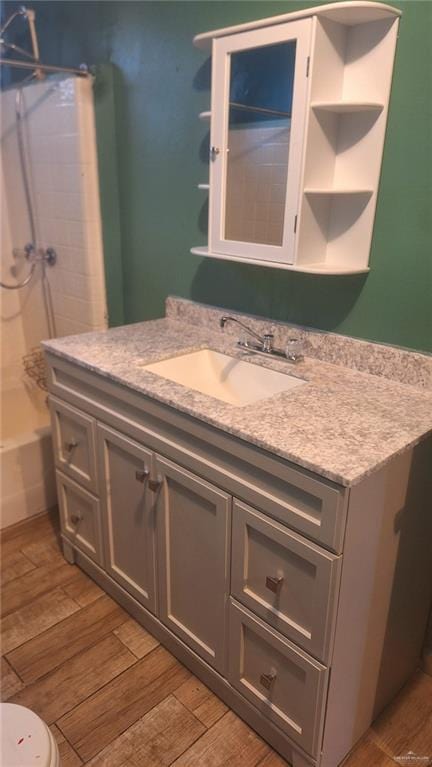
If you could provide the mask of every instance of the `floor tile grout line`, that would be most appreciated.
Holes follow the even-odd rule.
[[[66,742],[73,752],[77,757],[82,765],[84,765],[84,761],[83,761],[71,742],[67,738],[62,731],[60,731]],[[59,729],[57,724],[55,723],[54,723],[57,728],[58,729]]]
[[[20,689],[23,689],[27,686],[21,676],[17,671],[12,665],[8,659],[6,654],[2,654],[1,656],[7,664],[11,671],[17,676],[19,680],[24,686],[25,687]],[[12,695],[10,695],[8,699],[13,697],[13,696],[19,692],[18,690],[17,692]],[[1,700],[0,702],[7,702],[5,701]]]
[[[3,656],[7,659],[9,664],[13,670],[20,678],[27,687],[31,685],[39,682],[57,670],[68,661],[76,657],[81,653],[95,646],[98,642],[114,633],[114,630],[108,631],[106,635],[95,640],[88,645],[83,649],[78,650],[77,652],[67,658],[59,664],[40,676],[28,682],[24,680],[12,662],[8,655],[23,647],[27,644],[37,639],[73,616],[76,617],[80,611],[93,604],[107,594],[103,594],[88,605],[84,606],[78,606],[78,609],[64,618],[54,624],[15,648]],[[129,652],[136,657],[128,647]],[[71,599],[71,600],[77,604],[75,600]],[[115,639],[119,639],[117,635]]]
[[[77,616],[81,611],[86,609],[95,604],[100,598],[108,596],[109,600],[111,597],[105,592],[104,592],[86,605],[81,605],[66,592],[62,586],[57,586],[49,592],[45,592],[42,596],[44,596],[55,591],[60,591],[72,602],[76,605],[78,609],[56,622],[41,631],[23,642],[12,649],[7,651],[7,653],[3,653],[3,657],[7,659],[9,664],[17,675],[19,673],[8,656],[16,650],[18,650],[36,639],[42,637],[54,628],[59,626],[73,616]],[[34,679],[30,682],[25,682],[27,687],[39,681],[49,674],[62,666],[66,661],[65,661],[36,679]],[[97,639],[86,647],[86,650],[98,643],[101,639]],[[75,653],[65,660],[70,660],[84,650],[79,650]],[[129,616],[126,613],[124,622],[118,625],[122,626],[127,621]],[[114,633],[114,628],[106,634],[107,635]],[[113,603],[117,606],[119,606],[117,602],[113,599]],[[18,610],[14,611],[18,613]],[[13,616],[13,613],[9,614]],[[132,655],[136,655],[133,652]]]
[[[192,742],[188,745],[186,749],[176,756],[174,760],[167,765],[167,767],[172,767],[178,759],[186,753],[196,742],[202,738],[214,728],[217,724],[221,722],[224,717],[232,711],[232,709],[228,709],[215,723],[208,728],[201,722],[200,723],[205,727],[205,731]],[[189,709],[186,710],[193,714]],[[184,704],[180,704],[185,708]],[[247,767],[255,767],[251,765]],[[258,767],[258,765],[254,766]],[[222,765],[219,766],[222,767]]]
[[[67,714],[69,714],[77,708],[94,695],[101,692],[107,686],[127,672],[137,664],[140,659],[136,659],[134,663],[133,663],[118,674],[110,680],[106,682],[100,687],[94,691],[84,698],[77,704],[67,711],[63,713],[59,719],[51,723],[56,725],[61,731],[65,738],[67,738],[61,727],[59,723]],[[147,657],[153,652],[158,649],[162,645],[157,645],[159,646],[154,648],[143,657]],[[132,726],[138,719],[136,721],[128,726]],[[156,677],[157,680],[160,677]],[[125,732],[126,730],[122,731]]]
[[[56,533],[59,532],[60,528],[58,521],[58,507],[56,506],[54,510],[41,512],[32,518],[25,519],[0,531],[0,546],[15,540],[22,535],[22,531],[27,531],[30,526],[34,533],[41,532],[37,529],[40,522],[43,528],[46,525],[50,516],[56,516],[54,524],[50,524],[50,530],[46,533],[57,537]],[[36,531],[32,528],[36,526]]]
[[[209,732],[219,723],[223,720],[222,719],[230,713],[232,713],[237,716],[232,709],[228,708],[228,710],[212,725],[208,728],[184,750],[181,754],[177,755],[174,761],[170,763],[167,767],[172,767],[176,762],[182,756],[199,740],[202,738]],[[251,728],[249,728],[268,748],[271,754],[271,747]],[[248,765],[248,767],[259,767],[259,763],[255,763],[254,765]],[[224,767],[226,762],[222,763],[217,767]],[[268,755],[268,752],[264,757],[265,759]],[[260,764],[262,761],[260,759]]]
[[[98,693],[115,680],[117,679],[125,673],[131,668],[133,668],[140,659],[136,659],[138,660],[130,666],[125,669],[103,685],[81,701],[75,706],[67,712],[61,715],[59,719],[52,723],[56,725],[66,739],[66,736],[60,725],[60,722],[62,718],[73,711],[94,695]],[[86,760],[89,762],[93,759],[99,754],[108,746],[112,743],[125,732],[131,727],[135,725],[142,717],[138,717],[135,721],[128,725],[126,729],[117,734],[113,740],[108,743],[98,752],[92,756],[90,760]],[[180,704],[185,708],[194,716],[201,725],[205,727],[205,732],[212,728],[206,728],[206,726],[199,720],[195,716],[192,711],[191,711],[184,706],[184,704]],[[185,669],[189,673],[193,676],[192,672],[191,672],[173,656],[174,659],[178,665]],[[142,657],[147,657],[153,652],[159,648],[164,646],[160,645],[154,648],[148,653]],[[157,706],[164,701],[160,701],[142,716],[145,716]],[[163,700],[165,700],[170,696],[174,696],[174,691],[170,692]],[[176,690],[180,688],[184,681],[176,689]],[[160,677],[156,677],[154,681],[155,681]],[[203,736],[206,733],[202,733]],[[180,701],[177,702],[181,703]]]
[[[14,609],[1,614],[0,618],[3,619],[13,614],[19,610],[29,605],[36,599],[38,599],[43,596],[57,588],[63,589],[73,579],[74,575],[72,574],[70,579],[63,583],[59,584],[59,586],[54,588],[50,587],[40,592],[35,596],[22,604],[18,607]],[[34,574],[33,570],[32,570],[20,577],[23,578],[30,574]],[[74,565],[70,567],[75,567],[78,572],[82,572]],[[64,565],[58,565],[59,568]],[[54,570],[58,568],[53,568]]]
[[[8,656],[16,650],[22,648],[28,643],[42,636],[51,629],[69,618],[73,615],[75,615],[83,609],[76,601],[67,595],[62,587],[56,587],[49,592],[45,592],[38,596],[47,596],[47,594],[57,591],[62,591],[67,598],[76,605],[78,609],[46,628],[42,631],[27,639],[14,647],[3,654],[8,660],[11,666],[16,670]],[[22,608],[18,608],[17,610],[2,618],[12,616]],[[29,605],[23,605],[24,608]]]
[[[60,669],[69,661],[75,658],[86,651],[91,649],[101,641],[104,641],[113,632],[109,632],[103,638],[98,640],[88,647],[83,650],[81,650],[69,658],[68,658],[56,667],[32,682],[25,683],[25,689],[27,689],[33,685],[41,682],[46,679],[52,674],[56,673]],[[135,665],[136,665],[136,659],[133,663],[110,680],[95,690],[70,709],[62,714],[60,718],[71,712],[75,708],[85,701],[94,694],[100,690],[101,690],[114,679],[115,679],[127,670]],[[57,719],[49,724],[56,724],[58,727]],[[71,614],[76,616],[76,613]]]
[[[116,735],[114,739],[108,743],[105,744],[102,749],[92,756],[90,759],[83,762],[84,767],[99,756],[104,750],[110,746],[132,728],[142,719],[143,719],[156,709],[159,706],[166,702],[170,698],[175,696],[173,691],[160,701],[153,706],[148,711],[126,727],[126,728]],[[177,755],[174,761],[176,761],[181,756],[195,743],[208,732],[210,728],[206,728],[204,724],[198,720],[190,709],[189,709],[176,698],[176,701],[184,708],[187,713],[192,715],[201,726],[204,727],[204,731],[187,746],[184,751]],[[171,767],[169,766],[175,762],[171,762],[164,767]],[[55,726],[59,727],[57,721]],[[77,753],[80,759],[81,758],[78,752]],[[62,733],[64,735],[63,730]]]
[[[3,588],[13,582],[18,578],[22,577],[35,570],[38,569],[38,565],[34,563],[20,550],[16,553],[18,553],[25,557],[26,560],[31,567],[24,573],[14,576],[4,583],[3,582],[3,574],[7,569],[7,565],[2,567],[0,571],[0,576],[2,583],[2,588]],[[1,551],[2,547],[0,545],[0,551],[3,560],[3,555]]]

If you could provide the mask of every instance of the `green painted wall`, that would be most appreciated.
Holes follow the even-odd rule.
[[[112,322],[120,321],[122,304],[127,323],[163,315],[165,296],[172,294],[356,336],[432,351],[432,150],[431,61],[432,3],[413,0],[393,3],[403,10],[369,276],[340,278],[309,276],[196,257],[188,253],[191,246],[205,243],[206,210],[196,184],[206,179],[206,157],[208,142],[205,126],[197,120],[198,112],[209,107],[209,62],[204,53],[192,47],[192,36],[198,32],[319,3],[279,2],[133,2],[93,2],[35,2],[44,61],[73,65],[85,60],[90,64],[113,63],[115,72],[114,93],[116,151],[105,151],[103,162],[109,165],[104,177],[118,178],[120,227],[105,227],[105,237],[111,239],[110,260],[121,247],[122,280],[111,264],[108,274]],[[100,134],[103,129],[103,120],[97,123]]]

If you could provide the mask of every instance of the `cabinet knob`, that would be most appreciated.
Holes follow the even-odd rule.
[[[260,677],[260,682],[263,687],[269,691],[276,678],[276,673],[270,673],[268,674],[261,674]]]
[[[150,473],[151,472],[147,469],[142,469],[144,470],[138,470],[135,472],[135,476],[136,480],[144,484],[145,484],[149,477]]]
[[[219,155],[220,153],[220,148],[215,146],[211,146],[210,151],[210,156],[212,160],[215,160],[218,154]]]
[[[284,580],[284,578],[282,577],[267,576],[265,584],[268,589],[274,593],[278,593],[281,587]]]
[[[64,448],[67,453],[71,453],[75,447],[76,448],[78,444],[77,440],[73,439],[64,443]]]
[[[78,524],[82,519],[82,513],[78,512],[78,513],[72,513],[70,519],[73,525],[78,525]]]

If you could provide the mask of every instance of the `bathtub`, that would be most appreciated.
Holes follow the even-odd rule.
[[[0,529],[6,527],[52,507],[56,502],[55,478],[49,414],[46,402],[46,393],[30,385],[20,385],[4,389],[1,395],[0,469],[1,487]]]

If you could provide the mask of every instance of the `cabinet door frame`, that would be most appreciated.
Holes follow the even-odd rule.
[[[210,252],[274,262],[291,264],[295,262],[296,218],[299,210],[308,96],[308,59],[310,55],[312,32],[312,18],[307,18],[261,29],[231,35],[213,40],[212,62],[211,133],[210,145],[219,148],[219,154],[210,156],[209,233],[209,248]],[[296,50],[287,182],[286,189],[282,246],[230,240],[224,239],[228,153],[228,130],[231,54],[248,49],[286,42],[296,39]]]
[[[144,512],[146,524],[146,537],[144,543],[145,560],[147,568],[147,579],[150,588],[145,589],[120,568],[115,566],[115,553],[112,528],[112,513],[110,493],[110,478],[107,460],[107,441],[119,447],[127,453],[142,460],[143,466],[149,470],[151,479],[154,472],[153,452],[120,433],[104,425],[97,423],[97,439],[101,482],[102,522],[106,569],[111,576],[116,581],[150,611],[157,615],[156,553],[155,495],[146,484],[143,485],[144,501]]]
[[[230,586],[231,520],[232,499],[229,494],[189,471],[156,453],[155,458],[155,466],[161,486],[158,501],[157,528],[158,539],[159,605],[160,610],[159,614],[160,620],[188,645],[193,650],[221,673],[225,672],[226,661],[227,625],[227,610]],[[169,531],[168,523],[169,501],[167,478],[172,478],[187,488],[214,503],[217,512],[220,516],[218,527],[218,539],[214,541],[215,546],[223,550],[224,563],[222,576],[218,588],[220,595],[220,604],[212,606],[219,611],[218,628],[213,640],[213,647],[210,647],[173,615],[171,608],[170,578]]]

